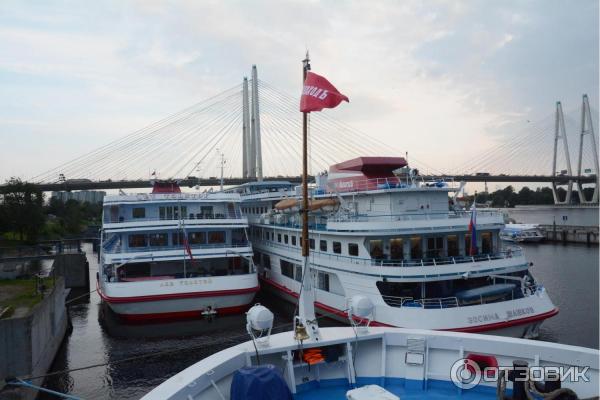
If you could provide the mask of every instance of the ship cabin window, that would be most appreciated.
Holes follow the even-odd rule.
[[[206,219],[211,219],[214,217],[213,212],[213,206],[201,206],[201,218]]]
[[[491,232],[482,232],[481,235],[481,253],[484,254],[491,254],[493,251],[492,236]]]
[[[295,280],[299,282],[302,282],[302,266],[298,265],[295,265]]]
[[[262,264],[261,264],[264,268],[271,269],[271,265],[270,256],[267,254],[262,253]]]
[[[135,218],[145,218],[145,208],[143,207],[136,207],[132,209],[132,217]]]
[[[175,246],[184,244],[183,243],[183,233],[179,232],[177,233],[173,233],[172,236],[172,244]]]
[[[224,231],[212,231],[208,233],[208,243],[211,244],[221,244],[226,242],[226,236]]]
[[[206,244],[206,233],[204,232],[190,232],[188,236],[189,244]]]
[[[358,256],[359,254],[359,249],[358,244],[354,243],[349,243],[348,246],[348,254],[351,256]]]
[[[288,244],[288,235],[286,234],[284,234],[284,243],[287,244]]]
[[[179,219],[180,211],[182,216],[187,216],[187,206],[159,206],[159,219],[164,220],[168,220]]]
[[[448,257],[454,257],[459,255],[459,252],[458,239],[457,235],[448,235],[447,238],[447,253]]]
[[[422,238],[420,237],[411,237],[410,242],[411,240],[411,259],[422,259]]]
[[[167,246],[168,244],[168,234],[166,233],[153,233],[155,234],[150,234],[148,235],[149,241],[149,245],[152,247],[158,247]]]
[[[271,233],[271,240],[274,241],[275,239],[275,235],[273,230]]]
[[[294,278],[294,264],[291,263],[285,260],[280,260],[280,266],[282,275],[292,279]]]
[[[391,238],[390,241],[390,258],[393,260],[401,260],[404,258],[403,245],[404,242],[402,238]]]
[[[318,289],[326,291],[329,291],[329,274],[328,274],[324,272],[318,271],[317,280],[317,285]]]
[[[465,234],[465,255],[471,255],[471,250],[470,252],[471,246],[471,234]]]
[[[294,246],[298,245],[297,244],[297,238],[294,234],[292,237],[291,235],[291,244]]]
[[[428,237],[427,240],[427,258],[437,258],[443,256],[444,241],[444,237]]]
[[[341,254],[341,250],[342,246],[341,247],[341,242],[333,241],[332,244],[333,252],[337,254]]]
[[[128,244],[130,248],[143,247],[147,247],[147,235],[143,234],[135,234],[133,235],[129,235],[128,242]]]
[[[279,232],[277,235],[277,240],[280,244],[282,240],[282,236]]]
[[[384,258],[383,249],[383,240],[378,239],[376,240],[370,240],[369,243],[369,247],[370,255],[372,259],[382,259]]]
[[[313,238],[309,238],[309,248],[312,250],[316,249],[315,248],[315,239]]]
[[[327,241],[325,240],[320,240],[320,250],[324,252],[328,251],[327,250]]]

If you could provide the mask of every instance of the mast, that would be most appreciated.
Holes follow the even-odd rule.
[[[317,322],[315,316],[313,282],[309,259],[308,198],[308,164],[307,160],[308,140],[308,113],[303,111],[303,160],[302,183],[302,238],[301,236],[303,261],[302,270],[302,284],[300,292],[298,311],[298,315],[296,319],[295,334],[296,340],[304,340],[310,338],[314,340],[319,340],[319,335]],[[307,73],[310,69],[310,61],[308,51],[306,57],[303,61],[303,84],[306,79]]]

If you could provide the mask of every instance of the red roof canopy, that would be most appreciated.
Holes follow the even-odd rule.
[[[155,181],[153,185],[153,188],[152,193],[181,193],[180,187],[179,186],[177,182],[173,181]]]
[[[364,175],[368,177],[373,176],[380,176],[391,175],[394,170],[398,168],[405,167],[407,163],[404,157],[359,157],[341,163],[335,164],[330,167],[330,172],[351,171],[358,171],[363,172]]]

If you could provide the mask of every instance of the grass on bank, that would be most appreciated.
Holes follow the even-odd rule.
[[[14,314],[16,310],[20,310],[20,313],[25,313],[28,311],[43,299],[42,295],[36,292],[36,278],[29,279],[8,279],[0,280],[0,313],[7,307],[10,309],[2,314],[2,318],[7,318]],[[54,282],[52,277],[41,279],[46,288],[46,295],[53,286]]]

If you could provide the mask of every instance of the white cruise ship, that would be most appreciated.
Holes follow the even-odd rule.
[[[245,311],[259,289],[256,271],[252,259],[252,248],[246,235],[249,220],[240,213],[240,194],[218,192],[182,193],[175,182],[155,182],[152,194],[110,195],[104,198],[101,255],[97,289],[102,299],[116,313],[126,320],[133,321],[189,317],[198,317],[205,315],[239,313]]]
[[[530,264],[518,247],[503,245],[498,235],[505,225],[501,213],[480,210],[468,211],[455,208],[449,196],[452,189],[442,182],[419,182],[405,160],[399,157],[361,157],[331,166],[328,174],[320,175],[311,190],[309,229],[310,261],[314,271],[315,305],[318,312],[347,322],[348,299],[356,295],[367,295],[375,306],[372,326],[386,326],[472,332],[498,333],[518,337],[536,337],[542,321],[558,313],[543,286],[537,283],[529,271]],[[291,183],[282,181],[249,183],[235,189],[242,195],[242,211],[248,216],[255,261],[263,287],[292,302],[297,302],[302,279],[300,192]],[[470,220],[474,218],[475,242],[471,244]]]

